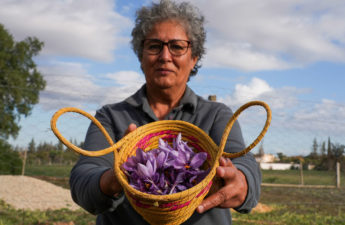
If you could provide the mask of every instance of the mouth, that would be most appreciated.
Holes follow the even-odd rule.
[[[159,68],[155,70],[157,71],[157,72],[161,74],[166,74],[171,73],[174,71],[169,69],[163,68]]]

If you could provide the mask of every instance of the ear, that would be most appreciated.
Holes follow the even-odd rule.
[[[195,66],[198,60],[198,57],[196,56],[194,57],[192,57],[192,65],[191,69],[192,71]]]

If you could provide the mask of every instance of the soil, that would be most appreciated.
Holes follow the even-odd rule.
[[[49,209],[54,210],[58,209],[65,208],[72,210],[76,210],[80,208],[77,204],[74,203],[71,197],[69,190],[63,188],[42,180],[31,177],[26,176],[22,176],[0,175],[0,198],[8,204],[12,206],[16,209],[35,210],[39,210],[44,211]]]

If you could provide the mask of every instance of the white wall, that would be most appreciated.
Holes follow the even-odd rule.
[[[260,168],[266,170],[271,170],[269,169],[276,170],[290,170],[293,165],[292,163],[260,163]]]

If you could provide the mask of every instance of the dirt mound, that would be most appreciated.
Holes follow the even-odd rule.
[[[17,209],[39,210],[43,211],[49,209],[55,210],[56,209],[67,208],[71,210],[76,210],[80,208],[79,206],[75,204],[71,198],[70,191],[45,181],[30,177],[24,176],[0,176],[0,199],[4,200],[8,204],[12,206]]]
[[[252,212],[263,213],[271,212],[273,210],[272,207],[269,206],[261,203],[257,203],[259,204],[252,210]]]

